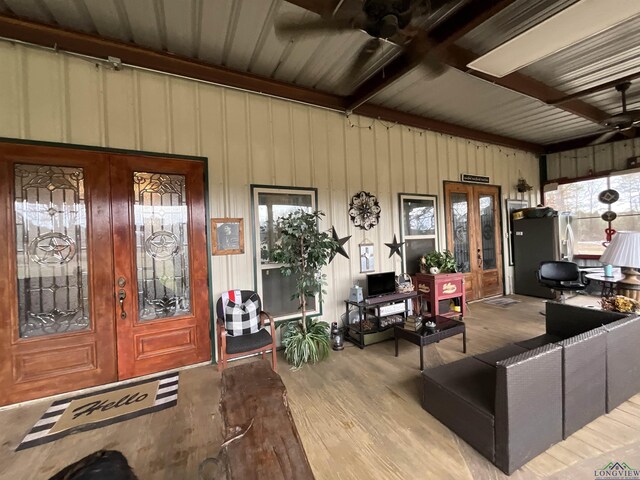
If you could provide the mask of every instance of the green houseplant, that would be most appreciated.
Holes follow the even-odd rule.
[[[326,283],[326,275],[321,273],[321,269],[328,264],[339,246],[329,233],[318,231],[318,223],[324,215],[321,211],[309,212],[300,209],[278,219],[277,226],[279,237],[272,254],[273,260],[282,264],[281,273],[286,276],[293,275],[296,279],[296,289],[291,299],[298,299],[301,312],[301,319],[294,322],[288,322],[283,325],[282,343],[285,348],[285,358],[296,369],[307,363],[316,363],[326,358],[330,352],[329,335],[329,325],[325,322],[315,320],[307,316],[306,308],[307,298],[324,293],[323,287]],[[322,296],[318,301],[322,302]]]
[[[454,273],[457,271],[457,267],[455,259],[453,255],[449,250],[446,250],[441,252],[437,251],[432,251],[421,256],[420,261],[420,270],[424,273],[428,273],[434,267],[438,269],[439,273]]]

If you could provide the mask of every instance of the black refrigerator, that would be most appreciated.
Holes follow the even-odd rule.
[[[513,221],[514,249],[514,292],[518,294],[546,298],[554,298],[554,294],[549,288],[541,286],[537,280],[536,273],[542,261],[560,260],[560,246],[559,217],[543,217],[541,218],[524,218]]]

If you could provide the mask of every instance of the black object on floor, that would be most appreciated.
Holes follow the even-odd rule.
[[[50,478],[49,480],[138,480],[138,479],[129,465],[125,457],[121,452],[112,450],[99,450],[68,466]]]

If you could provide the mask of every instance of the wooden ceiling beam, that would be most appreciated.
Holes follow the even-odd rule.
[[[437,56],[439,51],[445,50],[456,41],[470,31],[512,4],[515,0],[471,0],[429,31],[428,39],[433,46],[432,53]],[[348,110],[354,110],[413,69],[420,63],[421,59],[415,55],[411,55],[410,48],[405,51],[393,60],[382,69],[360,85],[353,94],[348,97]]]
[[[16,18],[0,14],[0,37],[21,41],[33,44],[105,59],[110,56],[119,58],[123,63],[204,81],[340,111],[347,111],[345,98],[332,94],[210,64],[189,58],[149,49],[97,36]],[[537,153],[543,152],[545,148],[540,145],[402,112],[373,105],[365,104],[358,109],[359,115],[395,122],[418,128],[462,137],[482,142],[495,144]]]

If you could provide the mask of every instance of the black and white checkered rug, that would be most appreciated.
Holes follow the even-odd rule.
[[[168,408],[177,405],[179,377],[178,371],[168,374],[122,385],[53,402],[15,450],[18,451],[51,442],[73,433],[95,429]]]

